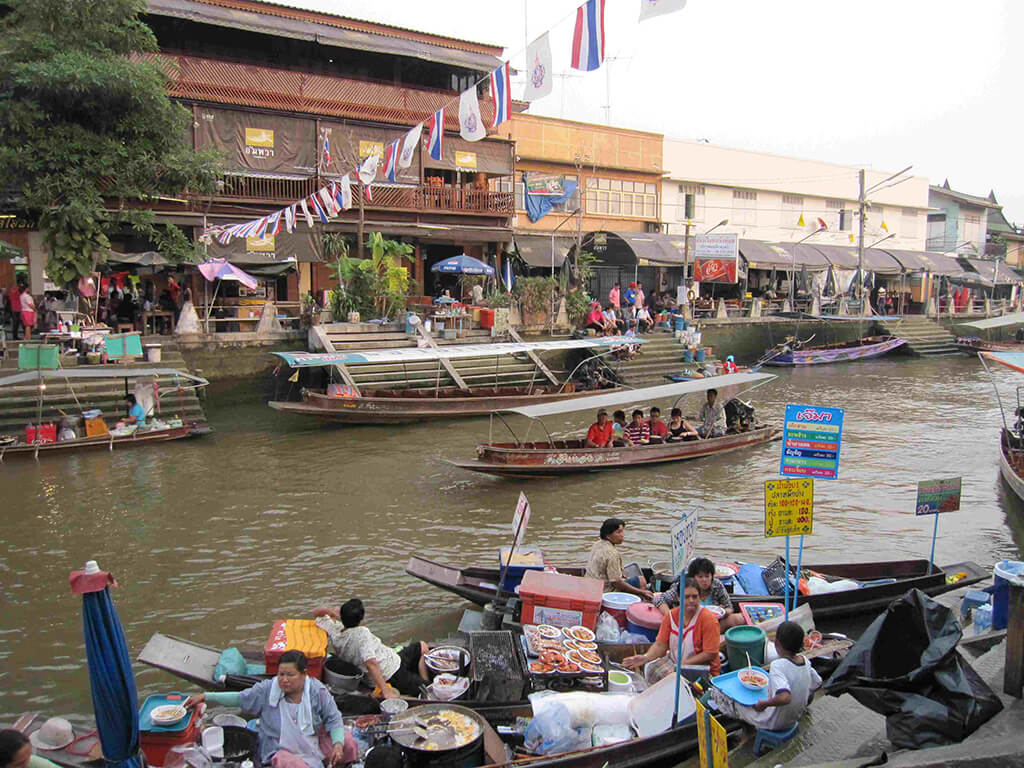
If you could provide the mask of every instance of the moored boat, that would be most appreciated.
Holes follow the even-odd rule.
[[[1003,478],[1018,498],[1024,501],[1024,437],[1020,428],[1021,420],[1015,417],[1012,429],[1008,422],[995,379],[985,361],[995,362],[1018,372],[1024,373],[1024,352],[1001,352],[983,351],[978,353],[980,359],[992,378],[1003,421],[1000,431],[1000,471]],[[1017,404],[1013,415],[1019,414],[1022,408],[1020,387],[1017,387]]]
[[[1024,353],[1024,343],[1010,342],[1001,342],[987,341],[977,337],[958,337],[955,343],[960,351],[970,355],[974,355],[982,351],[1005,353]]]
[[[852,341],[826,345],[802,346],[797,342],[787,342],[767,351],[759,362],[764,365],[785,367],[827,364],[877,358],[907,343],[906,339],[894,336],[871,336]]]

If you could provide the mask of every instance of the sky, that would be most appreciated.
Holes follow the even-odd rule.
[[[526,43],[549,29],[557,75],[554,93],[530,106],[530,113],[659,132],[671,138],[706,140],[712,144],[893,171],[912,165],[912,173],[980,197],[994,191],[1008,219],[1024,226],[1024,166],[1019,143],[1024,127],[1024,102],[1021,98],[1024,46],[1010,37],[1024,29],[1024,2],[1017,0],[689,0],[682,11],[639,23],[639,0],[606,0],[606,55],[612,60],[593,73],[577,73],[568,67],[576,0],[290,0],[277,2],[504,46],[513,67],[523,66]],[[513,98],[522,93],[522,80],[513,80]]]

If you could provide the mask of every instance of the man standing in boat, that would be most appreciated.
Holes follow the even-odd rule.
[[[653,599],[653,594],[649,589],[642,573],[627,580],[621,558],[617,548],[624,540],[625,521],[617,518],[609,518],[601,525],[599,541],[592,546],[585,575],[590,578],[595,578],[604,582],[604,592],[615,591],[638,595],[643,599],[649,601]]]
[[[717,400],[718,391],[710,388],[707,392],[707,400],[699,414],[701,424],[698,428],[698,432],[702,438],[719,437],[725,434],[727,424],[724,408]]]

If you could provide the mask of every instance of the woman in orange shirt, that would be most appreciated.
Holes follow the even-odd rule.
[[[681,666],[709,666],[711,676],[719,675],[721,667],[719,656],[720,633],[718,620],[713,613],[700,604],[699,589],[695,579],[686,577],[683,588],[682,645]],[[652,683],[674,670],[679,639],[680,610],[678,606],[664,617],[656,639],[645,654],[631,656],[624,659],[623,664],[630,669],[642,668],[650,661],[663,660],[662,664],[654,665],[645,672],[645,677]]]

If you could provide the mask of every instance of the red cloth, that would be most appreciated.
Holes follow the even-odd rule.
[[[111,585],[116,586],[116,581],[110,573],[100,571],[94,574],[88,574],[83,571],[73,571],[70,576],[69,580],[73,593],[79,595],[101,591]]]
[[[600,447],[604,447],[610,443],[613,433],[613,426],[612,422],[607,422],[602,426],[597,423],[592,424],[587,433],[587,439]]]
[[[654,422],[649,420],[649,431],[651,436],[656,436],[664,438],[668,436],[669,433],[667,425],[662,421]]]
[[[600,310],[594,309],[586,316],[586,325],[594,324],[599,325],[603,325],[603,314]]]
[[[693,638],[693,645],[695,654],[713,651],[714,655],[709,663],[711,676],[719,675],[721,668],[721,664],[718,652],[720,641],[720,632],[719,623],[711,611],[701,608],[699,610],[696,625],[692,628]],[[656,639],[658,643],[673,644],[678,643],[678,636],[672,637],[672,626],[673,620],[677,625],[680,620],[680,607],[675,607],[669,614],[664,617]],[[675,647],[671,647],[670,654],[675,652]]]
[[[723,366],[725,373],[736,373],[738,369],[737,365],[733,362],[728,360],[723,363]]]
[[[16,284],[10,288],[7,291],[11,312],[21,312],[21,304],[20,293]]]

